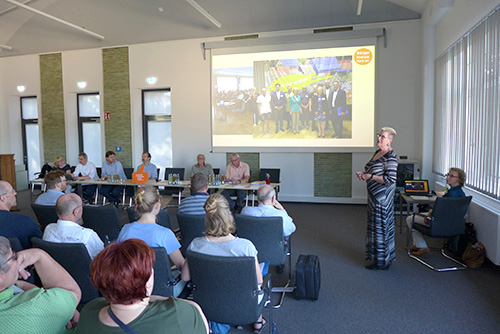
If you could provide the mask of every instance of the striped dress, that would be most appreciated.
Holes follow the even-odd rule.
[[[377,150],[371,160],[365,165],[365,172],[378,176],[382,176],[385,182],[385,185],[370,179],[367,182],[368,200],[368,218],[366,240],[365,259],[370,261],[379,266],[383,266],[390,265],[395,258],[394,219],[394,199],[396,184],[398,162],[396,153],[391,150],[374,162],[373,158],[381,150]]]

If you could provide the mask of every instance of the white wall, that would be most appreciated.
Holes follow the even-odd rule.
[[[103,86],[102,59],[102,49],[87,49],[89,50],[68,51],[62,53],[63,82],[66,137],[66,152],[60,152],[66,155],[66,161],[71,165],[76,165],[78,161],[79,146],[78,137],[77,93],[82,93],[99,92],[102,96]],[[105,152],[104,131],[104,119],[101,117],[102,143],[102,152]],[[78,88],[77,83],[84,80],[88,85],[82,89]],[[101,99],[101,116],[103,116],[103,99]],[[52,156],[50,159],[56,158]]]
[[[135,166],[140,163],[142,148],[141,89],[170,87],[172,92],[173,158],[175,167],[191,168],[198,153],[204,153],[212,166],[224,169],[226,164],[225,153],[210,153],[210,62],[203,59],[200,44],[207,40],[195,39],[177,41],[129,45],[132,134],[133,149],[132,158]],[[387,28],[387,48],[382,37],[378,39],[377,50],[376,107],[375,131],[384,126],[394,127],[399,133],[394,143],[394,148],[399,155],[405,155],[412,159],[421,160],[421,80],[422,79],[420,21],[407,21],[366,26],[362,28],[383,27]],[[354,171],[362,170],[374,150],[353,154],[352,198],[313,198],[313,153],[261,153],[261,166],[282,168],[282,186],[280,196],[282,200],[352,203],[362,203],[366,201],[365,184],[354,179]],[[87,81],[88,85],[85,91],[102,91],[102,68],[101,51],[97,49],[63,52],[63,76],[67,148],[67,158],[70,163],[75,164],[78,150],[78,140],[76,124],[76,81]],[[8,68],[10,82],[14,82],[25,73],[26,66],[19,60],[24,57],[0,58],[0,69]],[[6,152],[15,149],[13,142],[20,139],[20,134],[2,125],[8,135],[1,134],[12,141],[10,145],[3,145]],[[29,78],[39,86],[39,68],[28,72]],[[2,116],[9,112],[18,113],[18,107],[11,105],[0,110]],[[146,84],[146,77],[155,76],[159,79],[153,86]],[[10,94],[8,90],[0,90],[0,103]],[[3,85],[8,81],[1,77],[0,81]],[[38,67],[38,56],[28,56],[36,60]],[[33,94],[39,95],[39,90]]]
[[[16,166],[23,164],[22,130],[21,125],[20,97],[25,96],[40,96],[40,80],[39,55],[27,55],[29,56],[10,57],[2,58],[0,62],[0,153],[15,153]],[[17,85],[24,85],[27,89],[22,93],[17,91]],[[38,108],[40,116],[41,104],[41,100],[38,98]],[[42,137],[41,126],[40,128],[40,143]],[[39,151],[43,153],[43,145]]]
[[[210,64],[208,60],[203,60],[200,45],[204,40],[190,40],[132,45],[129,49],[132,115],[133,119],[132,132],[134,146],[133,159],[135,164],[139,164],[142,150],[141,105],[141,89],[171,87],[172,91],[173,155],[174,166],[188,168],[195,163],[195,158],[198,153],[205,153],[207,161],[215,167],[225,168],[226,161],[224,153],[210,153]],[[383,39],[379,38],[377,49],[378,68],[375,131],[384,126],[393,126],[401,135],[394,141],[394,148],[399,155],[406,155],[411,159],[421,160],[421,149],[419,141],[421,130],[421,55],[419,51],[421,46],[420,21],[377,24],[387,29],[387,48],[384,47]],[[282,168],[282,185],[280,198],[284,200],[309,201],[333,201],[329,198],[319,199],[313,197],[313,153],[261,153],[261,166]],[[365,185],[355,179],[353,174],[353,199],[335,198],[335,202],[366,202]],[[369,153],[353,153],[353,171],[361,170],[371,156],[371,149]],[[159,79],[155,85],[147,85],[146,78],[150,76],[155,76]]]

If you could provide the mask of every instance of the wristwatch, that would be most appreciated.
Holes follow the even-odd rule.
[[[373,176],[375,175],[371,174],[370,180],[373,180]]]

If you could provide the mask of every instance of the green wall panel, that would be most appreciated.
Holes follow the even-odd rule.
[[[44,153],[43,151],[42,163],[47,162],[52,163],[55,156],[61,156],[65,157],[66,153],[65,132],[64,104],[63,89],[62,64],[62,57],[61,53],[40,55],[40,74],[41,96],[41,113]]]
[[[115,151],[116,155],[116,159],[122,163],[124,167],[132,167],[131,117],[130,98],[129,71],[129,66],[128,47],[103,49],[102,53],[103,65],[103,95],[102,93],[104,113],[109,113],[110,118],[104,120],[105,128],[105,152],[109,150]],[[117,146],[121,147],[121,152],[116,151]]]
[[[314,197],[352,197],[352,153],[314,153]]]

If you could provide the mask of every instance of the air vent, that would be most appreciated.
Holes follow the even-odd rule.
[[[223,39],[226,41],[242,40],[245,39],[254,39],[259,38],[259,35],[257,34],[253,34],[251,35],[234,36],[226,37]]]
[[[352,25],[351,27],[342,27],[332,28],[314,29],[313,32],[314,34],[319,33],[337,32],[346,31],[352,31],[353,29]]]

